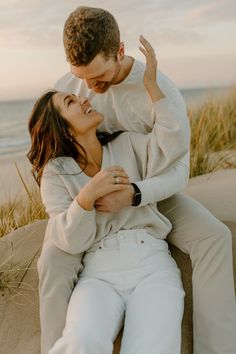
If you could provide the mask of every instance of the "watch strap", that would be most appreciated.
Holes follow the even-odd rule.
[[[133,200],[131,205],[133,206],[137,206],[141,203],[141,199],[142,197],[141,192],[139,188],[135,183],[131,183],[131,185],[132,185],[134,189],[134,193]]]

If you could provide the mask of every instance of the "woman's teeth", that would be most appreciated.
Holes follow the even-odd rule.
[[[92,112],[92,108],[90,107],[86,109],[85,114],[88,114]]]

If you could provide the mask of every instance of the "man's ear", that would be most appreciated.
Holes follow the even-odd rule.
[[[119,62],[123,60],[125,55],[125,53],[124,42],[120,42],[118,53],[117,58]]]

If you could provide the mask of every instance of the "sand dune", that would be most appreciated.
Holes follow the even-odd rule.
[[[16,266],[21,269],[16,277],[11,283],[12,291],[5,290],[0,298],[0,346],[2,354],[40,354],[39,341],[40,335],[38,311],[38,296],[37,291],[38,281],[36,267],[36,262],[39,255],[43,239],[44,232],[47,221],[40,221],[22,228],[0,239],[0,256],[1,262],[5,262],[6,272],[8,263],[12,267]],[[234,274],[236,278],[236,169],[232,170],[225,170],[214,173],[201,176],[191,179],[188,186],[184,192],[203,203],[209,210],[230,227],[233,235],[234,267]],[[182,354],[192,354],[192,322],[191,318],[192,314],[191,283],[191,267],[189,257],[173,247],[172,254],[181,270],[184,285],[186,293],[182,338]],[[118,354],[119,350],[120,335],[116,342],[114,353]]]

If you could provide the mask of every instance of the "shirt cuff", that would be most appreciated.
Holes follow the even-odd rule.
[[[138,207],[141,206],[145,206],[149,204],[155,203],[166,198],[166,193],[163,185],[161,180],[156,177],[155,178],[153,182],[153,178],[142,180],[144,181],[135,182],[136,186],[137,185],[141,192],[141,202]]]

